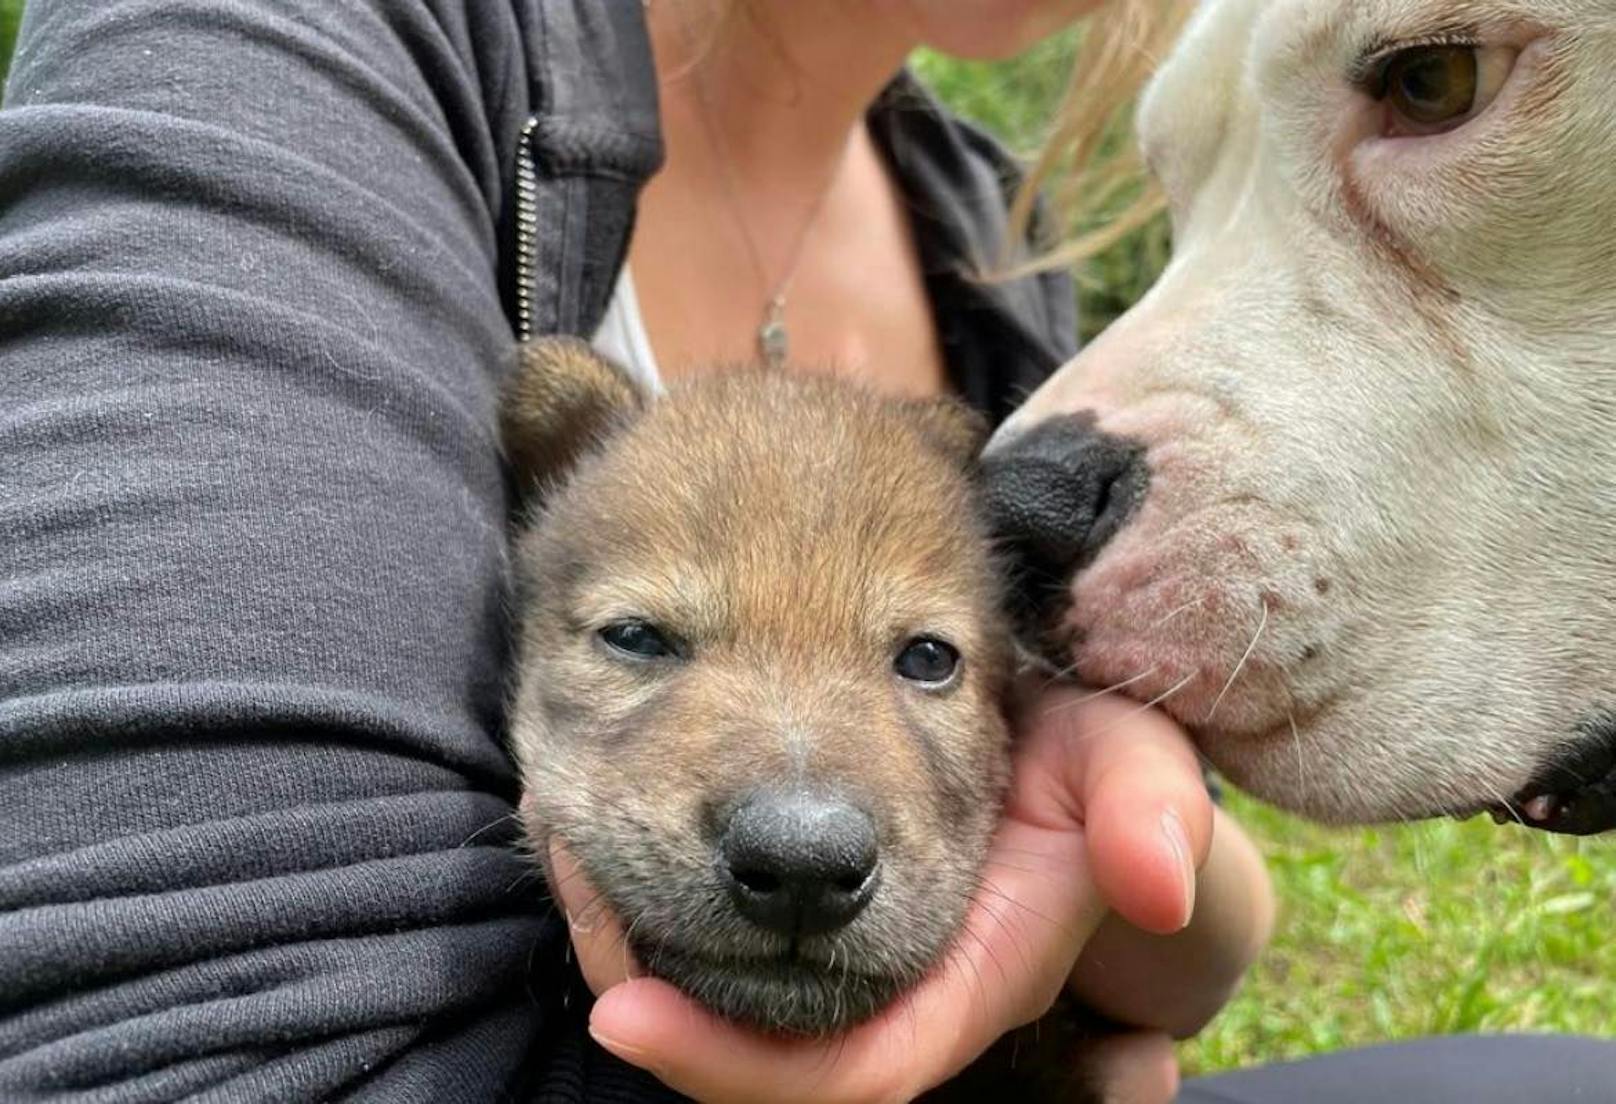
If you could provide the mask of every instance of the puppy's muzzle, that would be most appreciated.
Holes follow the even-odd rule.
[[[1045,623],[1063,598],[1072,575],[1092,561],[1136,511],[1148,490],[1149,477],[1143,444],[1096,431],[1094,415],[1086,412],[1049,419],[1007,439],[995,440],[983,458],[984,493],[994,537],[1013,560],[1014,602],[1024,622]]]
[[[877,836],[869,815],[842,799],[802,792],[764,793],[753,796],[733,814],[718,843],[717,866],[737,912],[764,929],[792,938],[829,933],[845,926],[869,904],[879,881]]]

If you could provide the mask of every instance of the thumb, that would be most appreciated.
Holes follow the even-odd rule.
[[[1046,796],[1045,805],[1059,808],[1083,825],[1094,880],[1103,898],[1123,919],[1152,934],[1172,934],[1187,926],[1193,914],[1197,872],[1209,852],[1213,828],[1213,807],[1193,744],[1178,725],[1161,712],[1110,694],[1096,694],[1074,687],[1060,687],[1044,692],[1020,710],[1022,737],[1056,759],[1037,775],[1060,790]]]

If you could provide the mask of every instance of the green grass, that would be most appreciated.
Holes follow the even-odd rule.
[[[1066,85],[1077,41],[1074,35],[1066,34],[1044,42],[1018,59],[1002,63],[965,62],[922,50],[912,59],[913,68],[952,108],[998,135],[1017,154],[1028,158],[1041,148],[1055,108]],[[1146,292],[1168,261],[1171,237],[1163,216],[1123,239],[1115,247],[1083,263],[1077,270],[1080,332],[1085,341],[1091,340]],[[1115,141],[1131,141],[1131,135],[1117,134]]]
[[[915,72],[953,109],[994,133],[1019,155],[1030,155],[1040,147],[1050,122],[1053,108],[1065,87],[1077,41],[1074,34],[1066,33],[1047,40],[1013,61],[1004,63],[983,63],[962,61],[922,49],[910,61]]]
[[[1333,830],[1311,826],[1235,794],[1228,804],[1267,853],[1283,909],[1276,938],[1235,1000],[1203,1035],[1180,1049],[1187,1072],[1206,1072],[1382,1041],[1461,1032],[1540,1031],[1616,1034],[1616,939],[1611,939],[1612,906],[1616,904],[1616,838],[1578,840],[1498,826],[1485,817],[1463,823],[1444,821],[1372,830]]]
[[[1557,839],[1482,822],[1429,824],[1369,831],[1333,831],[1310,826],[1233,795],[1229,804],[1268,853],[1283,909],[1278,935],[1241,993],[1211,1029],[1181,1049],[1187,1071],[1209,1071],[1385,1040],[1467,1031],[1547,1031],[1616,1034],[1616,948],[1611,911],[1616,902],[1616,838],[1598,842]],[[1072,43],[1069,38],[1051,42],[1025,58],[1002,65],[970,65],[923,53],[916,66],[950,103],[994,129],[1019,151],[1035,149],[1063,81]],[[1146,288],[1165,258],[1166,230],[1159,222],[1086,267],[1082,306],[1089,332],[1104,325]],[[0,75],[4,75],[22,0],[0,0]]]
[[[3,86],[5,78],[9,70],[9,64],[14,47],[24,0],[0,0],[0,86]]]

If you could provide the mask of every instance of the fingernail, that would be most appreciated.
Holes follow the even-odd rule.
[[[1182,820],[1175,810],[1169,809],[1162,814],[1162,831],[1179,865],[1184,899],[1183,921],[1180,927],[1187,927],[1193,915],[1195,901],[1197,876],[1187,830]]]
[[[589,1033],[598,1045],[624,1061],[653,1073],[658,1071],[651,1060],[652,1055],[646,1051],[620,1041],[597,1031],[592,1022],[588,1028]]]

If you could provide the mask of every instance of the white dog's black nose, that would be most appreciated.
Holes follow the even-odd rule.
[[[843,800],[801,792],[756,794],[733,815],[718,844],[718,867],[737,910],[756,925],[784,935],[801,936],[825,933],[844,927],[869,903],[878,882],[878,847],[874,825],[866,813]]]
[[[1063,593],[1072,574],[1092,560],[1126,522],[1143,499],[1149,482],[1142,444],[1096,431],[1092,414],[1082,413],[1049,419],[990,448],[983,460],[984,493],[995,537],[1014,555],[1019,597],[1035,601],[1040,593]]]

